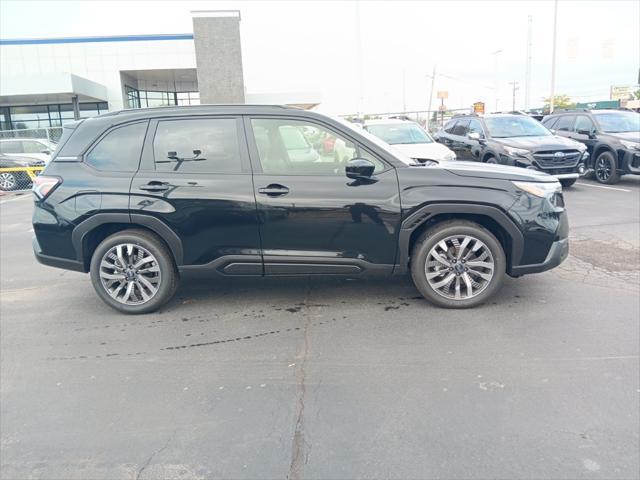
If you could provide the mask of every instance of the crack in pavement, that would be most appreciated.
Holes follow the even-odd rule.
[[[177,432],[174,432],[167,441],[164,446],[157,450],[152,453],[144,464],[137,473],[136,480],[140,480],[141,476],[143,472],[149,465],[154,458],[156,456],[166,449],[174,438]]]
[[[303,330],[303,345],[299,372],[297,409],[295,427],[291,450],[291,461],[287,478],[289,480],[302,480],[304,473],[304,468],[307,454],[305,450],[306,445],[304,435],[304,425],[305,405],[307,390],[307,371],[306,371],[309,348],[309,329],[311,325],[307,303],[310,291],[310,280],[308,280],[308,287],[304,304],[304,308],[305,322]]]

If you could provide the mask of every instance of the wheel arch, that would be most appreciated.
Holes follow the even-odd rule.
[[[422,233],[435,225],[445,221],[454,220],[467,220],[478,224],[490,231],[498,240],[503,248],[507,261],[507,272],[510,272],[512,266],[519,264],[524,246],[524,239],[522,233],[506,213],[496,207],[472,204],[436,204],[423,207],[403,221],[399,236],[398,261],[394,273],[403,274],[408,271],[411,252],[415,243]]]
[[[77,255],[77,260],[81,262],[85,272],[89,272],[91,259],[96,248],[104,239],[113,234],[122,231],[134,229],[139,229],[147,231],[153,234],[168,248],[172,255],[176,265],[183,265],[183,248],[181,240],[174,231],[159,219],[147,215],[133,214],[97,214],[82,222],[72,232],[72,242]]]

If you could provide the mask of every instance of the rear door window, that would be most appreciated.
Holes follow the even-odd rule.
[[[138,169],[142,148],[147,127],[147,122],[143,122],[127,125],[115,128],[102,137],[94,147],[89,152],[85,157],[85,162],[95,168],[103,171],[134,172]]]
[[[237,129],[237,122],[235,118],[193,118],[195,119],[163,120],[158,123],[153,143],[153,147],[156,171],[171,171],[181,173],[241,173],[242,169],[239,139]]]

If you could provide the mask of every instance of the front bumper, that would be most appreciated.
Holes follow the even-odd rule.
[[[569,252],[569,242],[568,238],[564,238],[553,243],[546,258],[542,263],[530,265],[515,266],[511,268],[510,275],[516,277],[527,274],[538,273],[546,271],[554,268],[561,264],[567,257]]]
[[[589,155],[587,152],[583,152],[582,156],[571,164],[545,167],[540,164],[531,154],[524,156],[501,155],[502,162],[506,164],[535,170],[549,174],[560,180],[563,179],[576,179],[586,174]]]
[[[621,164],[622,170],[626,173],[636,174],[640,174],[640,151],[634,150],[625,150],[623,156]]]

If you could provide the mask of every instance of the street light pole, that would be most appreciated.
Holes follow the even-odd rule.
[[[512,98],[512,111],[515,111],[515,105],[516,91],[520,88],[518,87],[519,83],[516,81],[510,82],[510,84],[511,86],[512,84],[512,91],[513,89]]]
[[[554,0],[554,13],[553,36],[552,56],[551,77],[551,84],[550,101],[549,114],[553,113],[554,109],[555,93],[555,81],[556,59],[557,30],[557,22],[558,0]]]
[[[427,123],[426,121],[427,130],[429,130],[431,121],[431,114],[432,102],[436,72],[436,66],[434,63],[433,71],[431,79],[432,79],[430,92],[428,109],[427,116]]]
[[[498,100],[499,102],[498,93],[498,66],[497,55],[503,52],[499,49],[491,53],[492,56],[493,54],[494,60],[494,83],[495,105],[495,111],[498,111]]]

